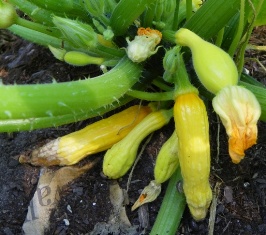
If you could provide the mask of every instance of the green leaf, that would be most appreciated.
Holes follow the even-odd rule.
[[[240,0],[228,0],[224,1],[220,0],[207,0],[203,5],[186,23],[183,27],[191,30],[197,34],[205,39],[209,39],[213,36],[217,34],[228,22],[239,10],[240,6]]]
[[[254,8],[255,6],[257,16],[256,17],[254,24],[254,26],[257,26],[266,25],[266,1],[264,0],[253,0]],[[249,18],[250,21],[252,17],[252,13]]]

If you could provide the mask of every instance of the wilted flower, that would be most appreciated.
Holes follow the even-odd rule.
[[[144,61],[152,55],[156,53],[159,47],[155,48],[160,42],[162,37],[162,35],[160,31],[151,29],[149,28],[141,28],[143,27],[139,28],[137,33],[138,35],[139,36],[135,36],[134,40],[130,41],[128,40],[130,39],[126,38],[128,45],[127,49],[126,49],[128,57],[134,62],[135,62],[139,63]]]
[[[222,89],[216,96],[212,102],[215,112],[219,115],[229,137],[229,153],[231,158],[234,163],[239,163],[243,158],[245,154],[244,151],[252,146],[256,144],[257,138],[257,123],[261,113],[261,109],[260,105],[255,96],[252,92],[243,87],[237,86],[229,86]]]

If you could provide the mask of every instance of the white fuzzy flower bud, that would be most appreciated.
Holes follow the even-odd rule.
[[[138,30],[138,34],[131,42],[127,37],[126,39],[128,46],[126,50],[128,56],[133,62],[137,62],[137,63],[145,61],[148,58],[152,55],[156,53],[159,47],[155,48],[160,42],[162,37],[161,33],[157,30],[153,30],[149,28],[139,28]]]

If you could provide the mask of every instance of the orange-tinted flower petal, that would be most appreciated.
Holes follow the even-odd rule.
[[[259,103],[253,93],[243,87],[237,86],[229,86],[222,89],[213,100],[213,105],[215,112],[219,115],[229,137],[229,153],[231,158],[234,163],[238,163],[242,160],[245,155],[244,151],[252,146],[256,144],[257,138],[257,123],[261,113],[261,109]]]

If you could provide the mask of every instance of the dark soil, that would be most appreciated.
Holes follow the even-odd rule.
[[[209,105],[210,128],[212,157],[211,180],[213,190],[218,185],[218,198],[214,234],[236,234],[250,235],[266,234],[266,133],[266,123],[259,122],[259,135],[258,144],[250,149],[241,163],[237,165],[232,163],[228,154],[227,139],[224,129]],[[26,216],[29,204],[38,183],[40,168],[25,164],[19,164],[17,156],[23,152],[41,145],[48,140],[58,137],[82,128],[89,122],[84,121],[78,123],[28,132],[6,133],[0,133],[0,155],[1,159],[0,170],[0,234],[10,235],[15,234],[22,234],[22,226]],[[100,159],[94,168],[70,184],[61,191],[61,199],[56,209],[52,212],[50,228],[46,234],[88,234],[98,222],[108,222],[110,214],[109,185],[112,181],[105,179],[101,176],[101,169],[103,152],[91,158],[85,159],[79,164],[83,164],[96,158]],[[55,60],[47,49],[34,45],[12,36],[5,31],[0,31],[0,76],[4,84],[20,84],[52,82],[54,78],[58,82],[73,80],[89,76],[93,77],[99,73],[98,68],[93,66],[81,67],[73,67]],[[148,225],[143,225],[143,217],[139,216],[138,211],[131,212],[130,208],[139,195],[139,190],[143,189],[153,178],[153,169],[157,153],[163,143],[173,130],[173,121],[153,135],[133,173],[132,183],[129,188],[129,203],[126,207],[128,217],[132,225],[138,226],[137,235],[146,227],[147,235],[154,222],[160,206],[166,187],[165,183],[161,194],[156,201],[148,204]],[[208,234],[208,217],[203,221],[195,223],[186,209],[177,234]],[[253,76],[265,83],[266,79],[265,73],[258,64],[253,61],[246,64]],[[250,51],[247,56],[256,57],[265,65],[265,54]],[[259,40],[265,38],[265,31],[261,30],[255,34],[254,40]],[[117,182],[125,190],[128,178],[128,174]],[[64,219],[70,221],[69,225],[65,224]],[[71,207],[71,211],[66,208]]]

